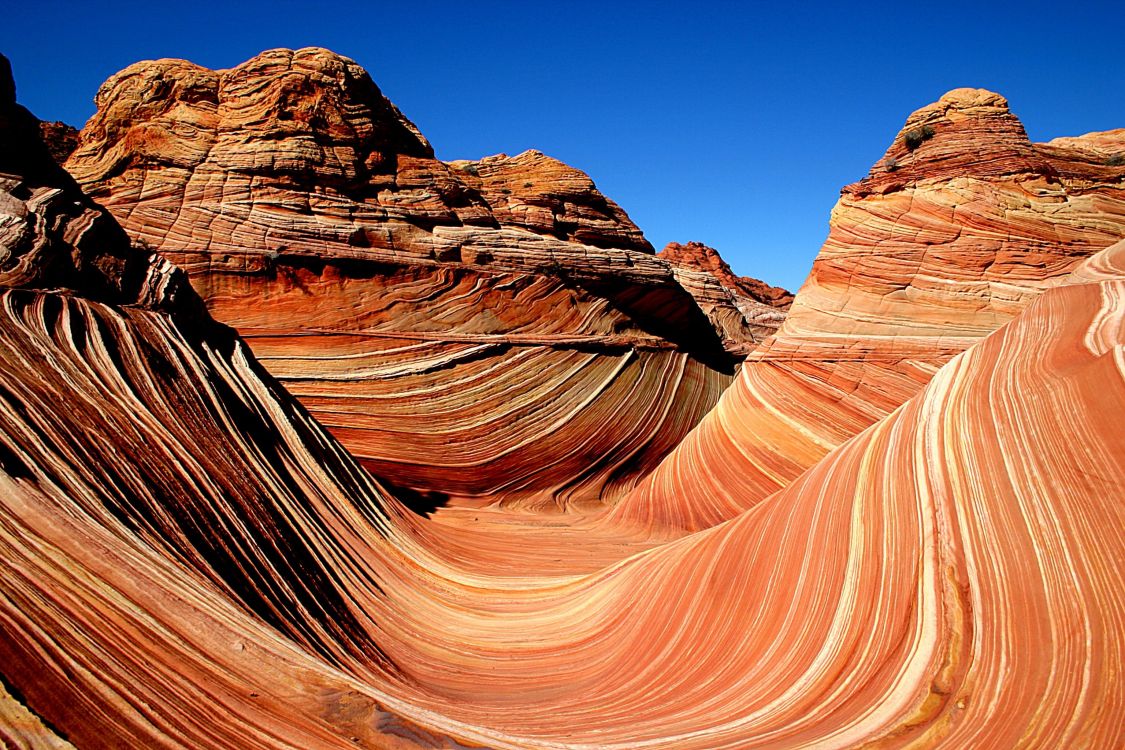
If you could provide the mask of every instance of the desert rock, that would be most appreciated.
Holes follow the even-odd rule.
[[[183,267],[215,317],[239,329],[263,361],[376,475],[393,485],[476,504],[499,502],[547,508],[600,505],[621,496],[658,462],[719,398],[739,358],[763,337],[760,328],[719,332],[622,210],[598,191],[586,174],[537,152],[446,164],[357,64],[327,50],[269,51],[229,71],[211,71],[178,59],[139,63],[109,79],[97,95],[98,110],[66,166],[140,243]]]
[[[1032,299],[1061,282],[1081,261],[1125,236],[1125,164],[1109,167],[1109,155],[1125,149],[1125,130],[1033,144],[1002,96],[979,89],[958,89],[912,114],[884,157],[861,182],[845,187],[831,216],[829,236],[778,332],[750,354],[735,382],[717,406],[664,463],[614,509],[615,515],[663,530],[700,529],[732,517],[779,490],[837,446],[894,410],[919,390],[948,359],[1019,314]]]

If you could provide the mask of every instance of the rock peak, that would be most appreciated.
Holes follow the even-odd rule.
[[[863,180],[845,188],[842,193],[862,195],[900,190],[921,180],[945,179],[955,176],[987,178],[1018,173],[1043,173],[1051,171],[1033,147],[1020,120],[1010,111],[1008,101],[997,93],[981,88],[958,88],[947,92],[936,101],[912,112],[883,157]]]
[[[283,175],[289,180],[346,186],[365,183],[369,175],[392,172],[396,157],[433,158],[433,149],[419,131],[383,94],[364,69],[350,59],[321,48],[268,50],[228,70],[211,70],[185,60],[165,59],[136,63],[113,76],[100,88],[96,100],[98,111],[84,130],[78,153],[87,155],[84,164],[96,178],[125,169],[134,162],[190,169],[208,158],[222,163],[224,169],[242,174]],[[219,133],[237,128],[236,142],[224,143]],[[189,130],[199,136],[193,139],[184,136]]]
[[[715,248],[696,241],[684,243],[670,242],[657,256],[677,266],[706,272],[712,275],[724,286],[736,293],[757,302],[781,309],[786,309],[792,304],[793,294],[785,289],[773,286],[753,277],[737,276]]]
[[[141,174],[148,185],[156,174],[169,180],[168,191],[186,190],[186,182],[243,184],[254,195],[280,190],[289,206],[308,205],[310,196],[328,191],[352,206],[349,227],[340,230],[345,253],[357,247],[382,248],[398,259],[407,244],[424,256],[444,262],[463,256],[455,242],[428,235],[434,227],[518,228],[543,236],[595,246],[653,253],[652,247],[622,209],[599,192],[588,175],[532,149],[513,157],[499,155],[476,161],[439,162],[424,136],[381,92],[366,71],[353,60],[321,47],[268,50],[230,69],[210,70],[186,61],[168,59],[137,63],[108,79],[97,96],[98,111],[83,130],[80,143],[67,162],[68,169],[101,200],[130,191]],[[149,241],[163,246],[165,232],[158,221],[145,226]],[[367,213],[382,227],[395,226],[393,241],[369,221],[359,227],[354,218]],[[273,205],[282,200],[274,194],[267,199]]]
[[[913,128],[928,124],[960,122],[966,120],[996,118],[1009,118],[1018,124],[1018,119],[1011,114],[1008,102],[1003,96],[989,90],[977,88],[958,88],[946,92],[936,101],[914,111],[907,119],[899,136]]]
[[[1002,96],[989,90],[980,88],[963,87],[950,90],[940,97],[937,104],[944,105],[954,109],[964,110],[980,108],[995,108],[1005,110],[1009,109],[1008,101]]]

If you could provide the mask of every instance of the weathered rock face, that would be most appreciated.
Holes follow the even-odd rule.
[[[598,278],[638,260],[623,249],[651,253],[651,248],[622,210],[595,190],[587,176],[537,152],[447,165],[434,159],[431,146],[354,62],[323,49],[269,51],[229,71],[211,71],[178,59],[138,63],[106,81],[96,99],[98,111],[82,132],[82,144],[67,166],[83,185],[109,206],[129,206],[138,235],[153,244],[212,251],[327,255],[336,250],[383,262],[461,261],[488,269],[546,269],[562,263],[582,278]],[[478,257],[481,229],[513,228],[496,243],[494,258]],[[655,284],[667,282],[667,268],[650,260],[632,274]],[[595,255],[588,264],[572,263],[584,246],[555,239],[619,250]]]
[[[210,319],[182,272],[164,259],[134,247],[110,215],[86,198],[41,142],[39,122],[15,102],[8,62],[0,55],[0,309],[0,564],[6,572],[0,579],[0,737],[6,746],[28,748],[131,747],[354,747],[351,734],[378,746],[415,747],[415,741],[395,739],[398,716],[378,709],[370,689],[351,700],[383,716],[381,730],[342,716],[325,719],[334,695],[349,693],[352,681],[314,678],[314,672],[364,649],[354,616],[311,561],[317,557],[279,510],[281,497],[301,498],[297,505],[350,494],[362,501],[368,523],[381,524],[401,507],[378,491],[365,473],[255,361],[239,338]],[[160,714],[159,728],[143,715],[152,709]],[[285,707],[264,708],[282,694]],[[247,536],[229,536],[232,523]],[[316,642],[326,634],[337,646]]]
[[[660,257],[681,268],[710,272],[724,287],[749,300],[784,310],[792,304],[794,295],[785,289],[767,284],[759,279],[735,275],[726,261],[722,259],[717,250],[701,243],[692,241],[685,244],[671,242],[659,253]]]
[[[1080,261],[1125,236],[1125,165],[1113,166],[1113,154],[1125,151],[1125,130],[1033,145],[1001,96],[977,89],[959,89],[911,115],[885,156],[862,181],[845,188],[832,214],[830,234],[778,333],[750,355],[735,383],[717,407],[664,464],[616,509],[617,515],[665,529],[701,529],[740,512],[778,490],[836,446],[884,416],[916,392],[948,358],[1011,319],[1042,291],[1059,283]]]
[[[271,51],[228,71],[212,71],[175,59],[136,64],[108,80],[97,96],[98,109],[66,167],[136,238],[184,268],[214,315],[246,335],[264,363],[378,476],[396,485],[457,500],[563,507],[611,502],[652,468],[717,400],[747,342],[741,339],[727,349],[703,312],[621,209],[596,190],[587,175],[536,152],[446,164],[355,63],[324,50]]]
[[[676,279],[694,298],[723,337],[727,350],[747,354],[779,327],[794,296],[782,288],[768,285],[756,279],[736,276],[714,248],[695,242],[685,244],[669,243],[657,256],[671,264]]]
[[[477,192],[488,205],[497,223],[604,248],[626,248],[651,254],[652,247],[622,209],[599,192],[586,174],[537,151],[527,151],[514,157],[502,154],[475,161],[455,161],[448,164],[463,182]]]

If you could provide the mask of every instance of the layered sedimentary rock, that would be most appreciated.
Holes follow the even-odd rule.
[[[463,543],[474,529],[421,519],[382,487],[258,364],[241,338],[211,320],[172,266],[126,244],[111,218],[90,205],[31,142],[21,163],[3,162],[0,245],[21,270],[0,278],[0,667],[0,738],[27,746],[194,748],[665,748],[710,750],[765,747],[1117,747],[1125,742],[1125,611],[1122,582],[1125,475],[1125,436],[1116,417],[1125,409],[1125,241],[1059,275],[1006,324],[931,372],[927,385],[744,513],[705,531],[580,572],[540,565],[569,551],[559,517],[527,514],[525,528],[510,523],[505,542],[531,555],[522,564],[486,570],[456,558],[488,555]],[[0,99],[0,138],[23,145],[25,113]],[[59,194],[55,211],[46,222],[36,207]],[[725,398],[723,419],[739,417]]]
[[[128,236],[110,215],[85,195],[75,181],[56,163],[48,145],[41,139],[41,122],[16,103],[9,61],[0,55],[0,130],[5,136],[5,147],[0,150],[0,210],[4,210],[0,230],[4,244],[0,248],[0,287],[47,290],[63,290],[84,295],[93,300],[135,304],[164,309],[190,308],[198,302],[182,273],[162,257],[132,250]]]
[[[750,301],[784,310],[789,308],[793,301],[794,295],[783,288],[772,286],[760,280],[751,277],[735,275],[726,261],[722,259],[717,250],[699,242],[692,241],[685,244],[671,242],[658,255],[678,268],[707,272],[739,298],[739,303]]]
[[[769,335],[775,332],[785,318],[785,312],[792,303],[793,295],[782,288],[771,286],[757,279],[736,276],[715,249],[697,242],[690,242],[686,244],[670,243],[657,255],[671,264],[676,279],[695,299],[721,334],[728,350],[747,354]]]
[[[1033,145],[1002,96],[978,89],[958,89],[912,114],[884,156],[863,180],[845,188],[832,214],[829,236],[778,333],[753,352],[717,407],[657,470],[617,506],[614,517],[673,532],[703,528],[738,514],[787,484],[832,449],[893,410],[925,384],[943,362],[1017,314],[1042,291],[1059,283],[1081,260],[1125,236],[1125,165],[1112,156],[1125,150],[1125,131],[1119,130]]]
[[[231,330],[213,323],[181,272],[160,256],[138,251],[109,214],[88,200],[39,139],[39,122],[16,104],[6,58],[0,61],[0,318],[0,555],[5,573],[0,582],[0,724],[0,738],[13,747],[145,747],[354,747],[339,731],[352,719],[322,715],[333,700],[358,706],[345,681],[332,687],[315,677],[344,654],[318,639],[355,627],[345,602],[331,592],[278,500],[284,495],[305,502],[348,494],[395,509],[334,441],[261,369]],[[395,716],[383,713],[390,730],[357,726],[354,735],[379,735],[372,747],[414,747],[409,739],[396,744]]]
[[[613,501],[645,475],[715,403],[749,341],[720,334],[620,208],[596,190],[588,176],[538,152],[446,164],[434,158],[432,148],[355,63],[324,50],[269,51],[232,70],[211,71],[178,59],[136,64],[107,81],[68,168],[144,247],[156,250],[185,269],[215,317],[239,329],[268,368],[378,476],[397,486],[447,499],[560,507]]]
[[[1022,317],[940,369],[923,392],[750,512],[726,524],[589,576],[537,580],[532,574],[465,578],[414,547],[403,512],[258,369],[237,339],[221,347],[182,329],[175,318],[140,307],[111,307],[68,294],[12,290],[3,293],[4,445],[2,548],[9,573],[0,580],[5,675],[37,711],[82,747],[405,747],[409,746],[742,748],[764,746],[1114,746],[1122,741],[1121,543],[1103,529],[1120,527],[1125,444],[1112,416],[1125,407],[1125,259],[1120,244],[1036,302]]]

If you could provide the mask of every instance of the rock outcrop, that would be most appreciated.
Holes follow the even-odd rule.
[[[198,302],[181,272],[159,256],[132,250],[128,236],[105,210],[91,201],[54,159],[50,149],[41,138],[41,122],[17,103],[8,60],[0,55],[0,81],[7,79],[9,85],[0,85],[0,130],[5,134],[5,147],[0,150],[0,211],[4,211],[0,229],[0,287],[70,291],[94,300],[170,309]]]
[[[676,279],[693,297],[723,337],[727,350],[747,354],[780,326],[793,299],[793,295],[782,288],[771,286],[757,279],[736,276],[715,249],[697,242],[690,242],[686,244],[670,243],[657,255],[671,264]]]
[[[364,503],[365,523],[386,523],[386,509],[402,508],[381,492],[330,436],[261,368],[235,334],[211,320],[181,271],[157,255],[136,248],[109,214],[86,198],[40,140],[39,122],[15,102],[8,62],[0,58],[0,321],[0,559],[6,574],[0,578],[0,739],[17,748],[113,747],[354,747],[353,734],[378,747],[417,747],[417,742],[395,736],[400,719],[382,710],[384,729],[323,712],[336,695],[351,695],[352,681],[311,676],[369,646],[355,620],[314,563],[319,553],[307,546],[277,501],[299,499],[292,509],[347,494]],[[349,705],[377,706],[369,691]],[[352,646],[326,646],[323,636]]]
[[[780,287],[772,286],[758,279],[735,275],[726,261],[722,259],[717,250],[701,243],[692,241],[685,244],[670,242],[658,255],[679,268],[708,272],[713,276],[725,287],[745,300],[767,305],[783,310],[789,309],[793,301],[794,294]]]
[[[892,411],[919,390],[949,358],[1014,317],[1046,289],[1056,286],[1084,259],[1125,236],[1125,164],[1113,165],[1113,154],[1125,151],[1125,130],[1033,144],[1002,96],[979,89],[958,89],[912,114],[884,156],[864,179],[845,188],[832,214],[829,236],[778,332],[750,355],[735,382],[717,406],[668,459],[615,509],[616,516],[670,532],[704,528],[740,513],[786,485],[831,450]]]
[[[139,63],[110,78],[97,95],[97,110],[66,166],[139,242],[182,266],[216,318],[239,329],[264,363],[376,476],[413,492],[438,493],[447,501],[563,508],[612,502],[652,469],[717,400],[740,357],[761,337],[762,326],[717,331],[670,264],[655,256],[639,229],[579,171],[536,152],[446,164],[357,64],[323,49],[269,51],[229,71],[211,71],[178,59]]]

